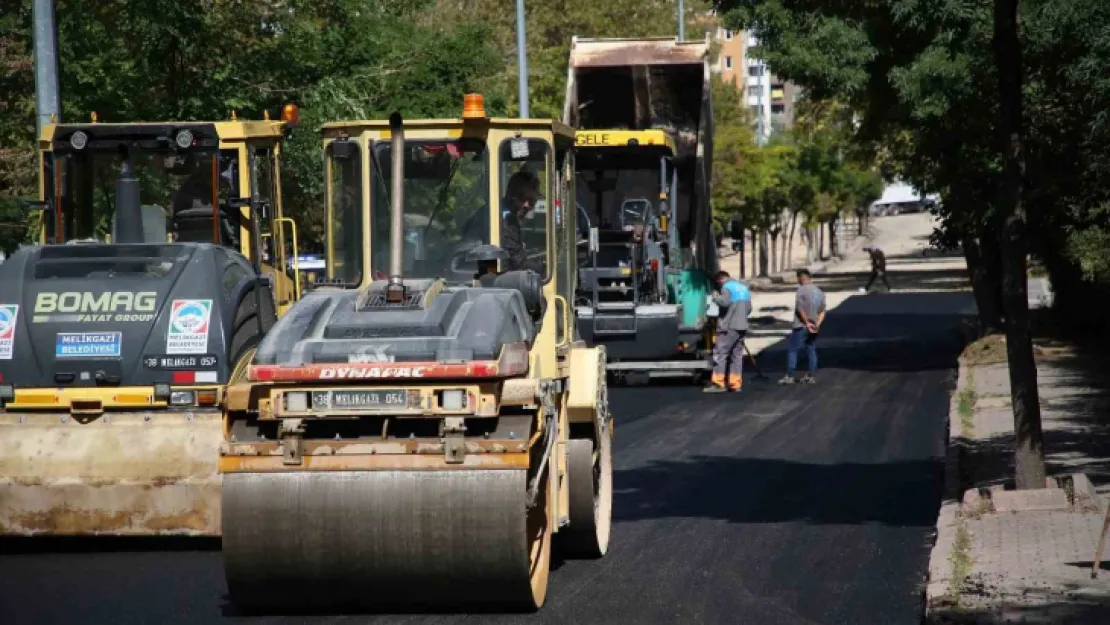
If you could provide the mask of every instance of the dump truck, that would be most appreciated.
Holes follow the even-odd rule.
[[[577,127],[576,175],[578,200],[591,221],[588,231],[580,228],[578,246],[582,276],[576,298],[578,334],[590,345],[606,345],[609,369],[617,379],[632,375],[704,377],[712,367],[713,320],[707,315],[707,297],[713,289],[712,278],[719,268],[709,189],[712,176],[713,120],[708,42],[683,42],[666,38],[624,39],[576,39],[571,46],[563,123]]]
[[[535,611],[545,602],[553,545],[565,557],[600,558],[607,552],[611,521],[613,419],[608,408],[604,347],[589,347],[574,337],[575,256],[573,252],[573,129],[553,120],[489,118],[480,96],[467,95],[461,119],[338,121],[322,125],[327,178],[327,265],[321,282],[274,325],[250,363],[245,380],[229,387],[221,455],[224,570],[231,600],[244,611],[397,606],[484,606]],[[513,219],[510,187],[529,180],[546,209]]]
[[[218,448],[223,438],[221,405],[226,383],[242,372],[262,337],[300,294],[294,223],[283,216],[280,189],[281,144],[296,120],[296,105],[286,105],[281,120],[125,123],[44,124],[39,143],[41,197],[25,204],[42,215],[38,244],[19,249],[0,268],[0,535],[220,535]]]

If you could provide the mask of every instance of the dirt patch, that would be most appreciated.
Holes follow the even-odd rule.
[[[1008,358],[1006,348],[1007,342],[1004,334],[998,333],[985,336],[966,346],[960,358],[967,366],[977,366],[1006,363]],[[1075,346],[1070,342],[1056,338],[1034,336],[1033,347],[1035,359],[1048,359],[1065,357],[1075,355]]]
[[[1007,362],[1006,341],[1004,334],[990,334],[973,342],[966,347],[961,355],[961,359],[967,366],[976,366],[1003,363]]]

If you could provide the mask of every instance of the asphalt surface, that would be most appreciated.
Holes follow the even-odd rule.
[[[945,426],[960,340],[954,325],[969,309],[970,293],[891,294],[852,297],[831,313],[825,327],[818,385],[785,387],[747,375],[742,395],[705,395],[688,386],[621,388],[610,391],[616,420],[614,529],[610,553],[602,560],[557,562],[544,609],[532,615],[471,614],[343,615],[243,617],[228,603],[218,544],[183,541],[78,541],[0,542],[0,622],[8,624],[85,623],[127,624],[134,623],[706,623],[899,625],[920,623],[926,570],[942,488]],[[763,370],[775,380],[782,375],[785,352],[772,348],[759,357]]]

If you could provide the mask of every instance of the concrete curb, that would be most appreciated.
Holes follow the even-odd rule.
[[[938,612],[951,607],[950,589],[953,582],[951,558],[962,513],[961,500],[963,493],[963,480],[961,464],[970,441],[964,435],[958,408],[960,391],[969,385],[969,368],[961,357],[958,364],[956,384],[951,394],[946,428],[947,436],[944,471],[944,484],[941,507],[937,519],[934,544],[930,552],[925,591],[925,611],[923,623],[927,625],[940,624],[937,620]],[[964,324],[958,330],[965,346],[976,340],[977,331]],[[945,612],[943,616],[950,619],[952,612]]]

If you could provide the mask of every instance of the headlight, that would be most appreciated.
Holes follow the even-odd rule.
[[[70,142],[72,147],[79,150],[86,148],[88,138],[85,132],[78,130],[71,136]]]
[[[305,392],[284,392],[285,410],[291,412],[304,412],[308,410],[308,394]]]
[[[169,401],[170,405],[195,405],[195,391],[172,391],[170,394],[170,399]]]
[[[465,408],[465,395],[463,390],[445,390],[441,392],[440,407],[445,410],[457,411]]]
[[[192,146],[194,138],[190,130],[182,130],[176,134],[175,141],[178,147],[182,149],[185,149]]]

